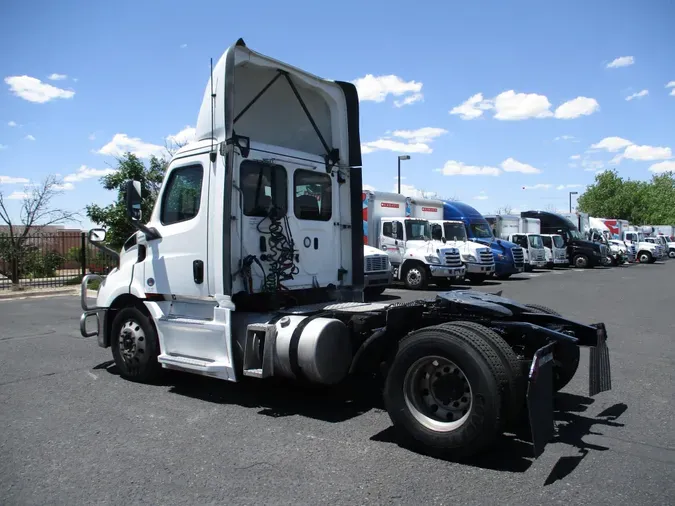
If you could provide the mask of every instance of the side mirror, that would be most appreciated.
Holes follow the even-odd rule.
[[[141,182],[134,180],[128,180],[125,185],[126,208],[128,216],[134,221],[140,221],[142,213],[141,208],[142,197],[141,194]]]
[[[103,243],[105,241],[106,233],[105,229],[91,229],[88,234],[88,240],[93,244]]]
[[[441,237],[441,241],[445,244],[447,242],[445,237],[443,237],[445,236]]]

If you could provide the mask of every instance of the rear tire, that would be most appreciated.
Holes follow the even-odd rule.
[[[386,288],[387,287],[366,287],[364,290],[365,295],[369,297],[375,297],[383,294]]]
[[[119,311],[113,321],[111,331],[111,349],[114,360],[121,377],[131,381],[147,383],[156,381],[162,373],[162,368],[157,359],[160,350],[158,337],[151,319],[136,307],[128,307]]]
[[[559,391],[567,385],[575,375],[579,365],[580,357],[580,347],[573,343],[559,341],[554,346],[553,354],[554,360],[554,376],[553,383],[555,392]],[[535,312],[545,313],[557,316],[563,316],[557,312],[545,306],[534,304],[527,304],[525,305],[537,311]]]
[[[384,403],[394,426],[405,440],[415,446],[421,446],[428,451],[450,453],[457,458],[476,454],[488,447],[503,429],[503,390],[509,383],[509,375],[500,357],[486,340],[475,333],[465,329],[446,326],[434,326],[414,331],[402,340],[387,375],[384,391]]]
[[[510,273],[506,274],[495,275],[496,278],[500,280],[506,280],[510,278],[512,274]]]
[[[470,282],[472,284],[481,284],[486,280],[487,276],[486,274],[475,274],[471,273],[473,274],[467,274],[466,277]]]

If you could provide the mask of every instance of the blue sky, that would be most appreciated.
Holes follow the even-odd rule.
[[[672,29],[675,5],[670,1],[468,2],[341,1],[334,7],[324,2],[138,2],[31,1],[5,0],[0,19],[0,71],[0,191],[16,217],[25,180],[37,181],[52,173],[65,178],[59,204],[74,211],[91,202],[108,203],[114,196],[101,189],[98,176],[111,168],[116,150],[132,149],[143,157],[164,145],[168,135],[190,135],[208,78],[209,57],[215,60],[240,36],[255,50],[328,78],[355,81],[361,98],[361,136],[364,147],[364,183],[379,190],[394,191],[397,155],[411,155],[402,165],[405,192],[433,192],[467,202],[488,214],[505,205],[515,208],[567,208],[568,190],[582,191],[598,171],[613,166],[625,177],[648,180],[655,171],[675,170],[675,33]]]

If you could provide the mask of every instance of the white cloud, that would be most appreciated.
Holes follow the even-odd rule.
[[[360,101],[367,101],[382,102],[390,95],[404,98],[399,102],[398,107],[416,102],[423,98],[421,91],[424,83],[413,81],[405,81],[401,78],[395,75],[389,75],[375,76],[371,74],[366,75],[351,82],[356,86]]]
[[[0,175],[0,184],[14,184],[29,183],[29,180],[25,178],[16,177],[10,176],[6,176]]]
[[[376,189],[374,186],[366,184],[362,184],[362,189],[365,191],[376,191]]]
[[[27,135],[26,135],[24,139],[27,140],[31,141],[35,141],[36,140],[34,136],[29,134]]]
[[[65,182],[77,182],[82,181],[86,179],[104,176],[115,172],[113,168],[98,169],[87,167],[86,165],[82,165],[76,172],[68,175],[63,178]]]
[[[512,158],[508,158],[501,163],[501,168],[506,172],[517,172],[527,174],[534,174],[541,173],[541,170],[530,165],[525,163],[520,162]]]
[[[576,140],[576,137],[569,135],[563,135],[555,138],[554,137],[554,141],[565,140],[569,140],[573,142],[579,142],[577,138]]]
[[[185,43],[183,44],[181,44],[180,47],[182,49],[187,47],[187,44]]]
[[[585,171],[592,172],[605,168],[605,163],[603,161],[595,160],[591,160],[587,158],[584,158],[581,163],[581,165]]]
[[[438,193],[431,191],[426,191],[418,188],[412,185],[405,184],[401,184],[401,194],[410,197],[426,198],[433,199],[433,198],[440,199]],[[394,185],[396,186],[392,190],[392,192],[398,192],[398,185]]]
[[[599,110],[599,104],[594,98],[582,97],[581,96],[568,101],[560,105],[555,111],[555,117],[558,119],[574,119],[585,115],[589,115]]]
[[[55,73],[53,73],[47,77],[49,78],[47,79],[56,81],[57,80],[65,80],[67,77],[67,75]]]
[[[493,103],[489,100],[484,100],[482,93],[477,93],[458,106],[455,107],[449,111],[449,114],[454,115],[459,115],[461,119],[466,120],[475,119],[483,115],[483,112],[493,108]]]
[[[545,190],[549,189],[554,185],[550,184],[535,184],[537,185],[529,186],[523,186],[522,189],[527,190]]]
[[[611,62],[606,65],[606,68],[617,68],[622,67],[629,66],[634,64],[634,56],[623,56],[615,59]]]
[[[9,200],[22,200],[29,197],[29,194],[25,192],[18,191],[14,191],[6,198]]]
[[[31,102],[38,103],[45,103],[55,99],[70,99],[75,95],[75,91],[62,89],[43,82],[36,78],[25,75],[21,76],[14,76],[6,77],[5,81],[9,86],[12,92],[17,96]]]
[[[445,163],[443,167],[435,170],[446,176],[464,175],[465,176],[483,175],[494,176],[499,176],[501,172],[499,168],[487,166],[478,166],[466,165],[462,162],[450,160]]]
[[[486,195],[478,195],[473,197],[474,200],[487,200],[489,197]]]
[[[675,161],[664,161],[651,165],[648,170],[657,174],[671,171],[675,172]]]
[[[10,127],[16,127],[17,125],[17,123],[13,121],[10,121],[6,124]]]
[[[570,189],[575,188],[579,188],[583,186],[584,185],[578,184],[561,184],[556,187],[557,190]]]
[[[531,118],[544,118],[552,116],[550,110],[551,104],[546,96],[533,93],[528,94],[524,93],[517,93],[513,90],[509,90],[499,94],[494,101],[494,107],[496,111],[495,118],[501,120],[521,120]]]
[[[88,139],[92,141],[96,139],[96,137],[95,133],[93,133],[88,136]]]
[[[0,144],[0,151],[8,148],[8,146],[6,145]]]
[[[194,140],[196,133],[196,128],[189,126],[185,126],[182,130],[175,134],[167,136],[166,139],[169,143],[186,144]]]
[[[674,88],[670,91],[669,95],[671,96],[675,96],[675,81],[671,81],[664,87],[669,88]]]
[[[668,159],[672,157],[672,150],[668,147],[657,147],[645,145],[640,146],[638,145],[629,145],[626,149],[623,155],[624,158],[635,160],[648,161]]]
[[[581,158],[581,155],[577,154],[573,155],[568,158],[571,160],[577,160]]]
[[[636,98],[641,98],[648,95],[649,93],[648,89],[644,89],[639,92],[634,93],[626,97],[625,98],[626,101],[630,101]]]
[[[405,139],[410,142],[421,143],[427,143],[431,142],[436,138],[447,133],[447,130],[441,128],[431,127],[425,127],[415,130],[397,130],[393,132],[393,136]]]
[[[413,93],[415,94],[409,95],[402,100],[395,100],[394,105],[399,108],[408,105],[412,104],[419,101],[423,101],[423,93]]]
[[[386,137],[372,141],[366,142],[361,145],[362,154],[366,154],[381,150],[393,151],[403,153],[408,153],[429,154],[433,151],[429,144],[436,138],[447,133],[446,129],[431,127],[424,127],[416,130],[397,130],[392,133],[392,137],[405,140],[405,142]]]
[[[65,182],[64,184],[60,185],[58,184],[54,185],[54,189],[59,190],[65,190],[63,191],[73,190],[75,187],[73,183],[71,182]]]
[[[623,153],[620,153],[616,155],[608,162],[611,165],[616,165],[620,164],[624,156],[623,157]]]
[[[629,146],[633,144],[632,142],[626,139],[619,137],[614,136],[604,138],[599,142],[591,146],[591,148],[596,149],[602,149],[606,150],[610,152],[616,152]]]
[[[114,135],[112,140],[97,151],[98,154],[113,156],[121,156],[126,152],[130,152],[140,158],[150,158],[152,155],[159,156],[163,153],[165,147],[144,142],[139,138],[130,137],[122,132]]]

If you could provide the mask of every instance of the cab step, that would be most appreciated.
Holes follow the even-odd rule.
[[[246,332],[246,337],[244,350],[243,371],[243,375],[260,379],[264,379],[273,375],[274,363],[274,353],[276,345],[276,338],[277,334],[275,325],[267,324],[248,324]]]
[[[227,376],[230,364],[228,362],[211,360],[202,358],[190,357],[178,355],[160,354],[157,361],[162,364],[165,368],[171,369],[182,370],[205,375],[221,377],[224,373]]]

